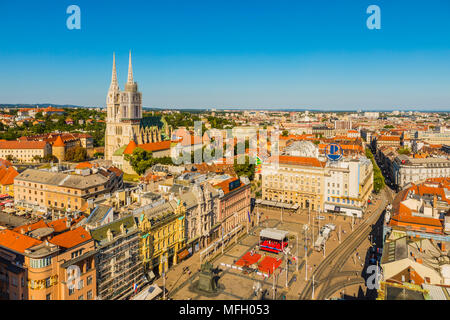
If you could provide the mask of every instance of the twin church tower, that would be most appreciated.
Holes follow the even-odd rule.
[[[162,121],[160,117],[142,117],[142,93],[138,91],[138,87],[133,78],[131,51],[129,55],[128,77],[125,85],[125,89],[121,91],[118,84],[115,57],[115,53],[113,56],[113,63],[111,84],[107,96],[107,112],[105,138],[105,160],[112,160],[113,155],[119,153],[121,148],[128,145],[132,140],[137,144],[143,144],[153,142],[162,141],[162,136],[161,131],[165,129],[168,130]]]

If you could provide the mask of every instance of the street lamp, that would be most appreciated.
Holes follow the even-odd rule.
[[[275,300],[275,275],[274,271],[275,269],[273,264],[273,270],[272,274],[273,278],[273,288],[272,286],[273,292],[273,300]]]
[[[288,260],[289,248],[286,248],[283,252],[285,256],[285,261],[286,263],[285,262],[286,270],[285,268],[286,275],[286,279],[285,286],[287,289],[288,285]]]
[[[308,251],[307,242],[307,231],[309,228],[309,226],[308,225],[304,225],[305,239],[305,243],[304,247],[305,253],[305,281],[307,281],[307,270],[308,266],[307,257],[307,249]]]
[[[162,264],[162,268],[163,272],[162,271],[163,281],[163,300],[165,300],[165,293],[166,289],[165,282],[165,265],[167,261],[167,257],[165,255],[161,255],[160,262]]]

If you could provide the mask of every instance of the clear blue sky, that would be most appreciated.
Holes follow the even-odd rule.
[[[249,107],[276,108],[289,107],[330,109],[395,109],[450,110],[450,0],[412,1],[400,0],[380,1],[350,0],[328,1],[245,0],[125,1],[40,0],[36,1],[0,1],[0,103],[53,103],[104,106],[111,75],[112,54],[115,50],[120,84],[122,89],[127,76],[128,50],[132,49],[134,76],[143,94],[144,107]],[[67,30],[66,25],[66,7],[76,3],[81,9],[81,30]],[[381,30],[369,30],[366,26],[366,7],[376,3],[381,9]]]

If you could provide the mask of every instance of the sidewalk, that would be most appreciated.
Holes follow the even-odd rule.
[[[170,297],[171,292],[176,286],[181,284],[187,280],[200,270],[201,267],[200,262],[200,251],[187,258],[186,258],[175,266],[172,266],[165,276],[166,277],[165,286],[167,291],[166,298],[167,300],[167,293]],[[155,283],[163,289],[163,280],[162,276],[155,280]],[[188,267],[191,273],[189,276],[189,272],[185,272],[183,275],[183,267]]]

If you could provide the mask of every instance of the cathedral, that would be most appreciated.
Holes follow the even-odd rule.
[[[115,60],[115,55],[113,55],[113,64],[111,84],[107,96],[107,112],[105,136],[105,160],[111,160],[115,152],[121,148],[128,145],[132,139],[137,145],[161,141],[171,136],[171,130],[162,117],[156,116],[142,118],[142,93],[138,91],[138,87],[133,78],[131,51],[129,57],[128,76],[124,90],[121,91],[118,84]]]

